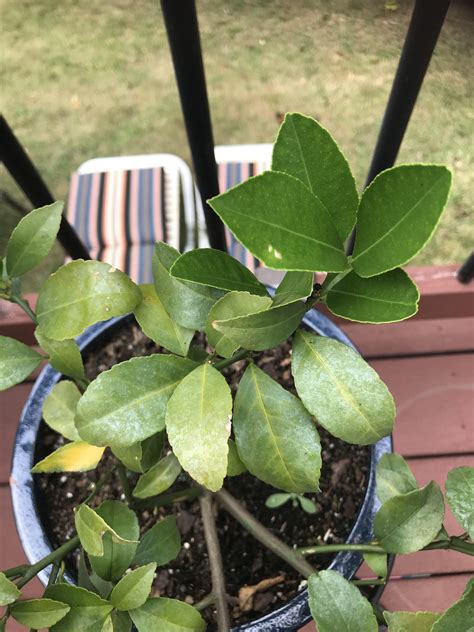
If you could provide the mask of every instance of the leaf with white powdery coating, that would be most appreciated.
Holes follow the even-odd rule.
[[[97,512],[85,504],[81,504],[75,512],[75,526],[82,546],[89,555],[100,556],[104,555],[103,535],[109,533],[114,541],[119,544],[138,544],[138,540],[121,537]]]
[[[134,314],[141,328],[146,335],[155,342],[172,352],[182,356],[186,356],[192,339],[194,335],[194,329],[190,329],[183,327],[177,323],[168,315],[163,304],[157,294],[153,284],[144,284],[139,286],[142,296],[142,300],[134,310]]]
[[[168,516],[158,522],[142,536],[134,559],[134,563],[140,565],[154,562],[159,566],[164,565],[175,559],[179,552],[181,547],[181,540],[180,533],[177,527],[175,516]]]
[[[7,578],[4,573],[0,572],[0,607],[6,606],[14,602],[21,594],[21,592],[14,583]]]
[[[5,390],[16,384],[22,382],[43,360],[42,356],[28,346],[12,338],[0,336],[0,391]]]
[[[462,466],[451,470],[448,474],[446,484],[446,497],[449,505],[454,515],[459,523],[466,531],[472,540],[474,540],[474,467]]]
[[[319,632],[369,632],[378,632],[378,624],[369,601],[363,597],[357,587],[353,585],[338,573],[328,570],[310,576],[308,580],[309,602],[311,613],[317,624]]]
[[[46,588],[44,595],[47,598],[67,604],[70,608],[69,612],[60,621],[50,628],[50,632],[89,632],[101,632],[103,624],[113,607],[107,600],[103,599],[96,594],[82,588],[64,583],[59,583]]]
[[[395,416],[395,406],[391,395],[386,386],[375,372],[356,351],[344,344],[337,341],[300,330],[294,338],[292,361],[292,371],[297,392],[306,408],[328,432],[347,442],[363,445],[374,443],[383,437],[391,433]]]
[[[239,384],[235,400],[233,424],[236,444],[240,458],[250,472],[259,479],[275,487],[289,492],[304,493],[318,490],[321,464],[321,447],[318,433],[314,422],[299,400],[252,363],[246,370]]]
[[[355,223],[359,198],[355,181],[346,158],[329,132],[314,119],[298,113],[288,113],[285,117],[273,149],[272,170],[286,173],[295,177],[302,181],[326,208],[332,219],[342,241],[348,236]]]
[[[275,307],[303,300],[310,296],[313,290],[314,276],[314,272],[296,271],[288,271],[276,289],[273,299],[273,304]]]
[[[392,497],[383,504],[375,516],[374,525],[375,540],[389,553],[407,554],[420,550],[427,545],[436,537],[442,526],[444,515],[444,500],[439,486],[432,481],[424,487],[405,494]]]
[[[66,604],[52,599],[44,598],[46,599],[32,599],[15,603],[10,608],[11,616],[21,624],[32,629],[49,628],[65,617],[71,608]]]
[[[170,444],[182,467],[199,483],[212,491],[221,489],[227,470],[228,448],[228,439],[230,434],[232,409],[232,399],[230,389],[225,379],[217,369],[206,363],[198,367],[183,379],[169,400],[166,413],[166,427]]]
[[[352,259],[352,265],[357,274],[364,277],[371,277],[403,265],[412,259],[430,239],[439,221],[447,200],[451,184],[451,173],[445,166],[421,165],[400,165],[381,172],[365,190],[362,196],[357,215],[357,233]]]
[[[41,328],[37,327],[35,331],[35,336],[39,344],[49,357],[49,361],[53,369],[69,377],[79,380],[85,380],[84,368],[80,351],[76,341],[73,339],[58,341],[48,337],[42,332]]]
[[[406,612],[402,611],[396,612],[392,612],[384,611],[383,615],[388,625],[388,632],[431,632],[433,624],[441,617],[440,613],[422,611],[418,612]]]
[[[81,438],[95,445],[125,447],[147,438],[164,428],[166,405],[175,388],[181,381],[195,366],[193,362],[184,358],[162,354],[156,354],[146,357],[139,357],[123,362],[100,374],[89,386],[80,400],[77,409],[76,426]]]
[[[114,607],[121,611],[131,610],[139,607],[143,605],[149,596],[156,568],[156,563],[150,563],[133,570],[122,578],[113,589],[110,595],[110,600]]]
[[[12,277],[20,277],[40,263],[49,252],[53,245],[60,225],[63,202],[56,202],[32,211],[22,218],[12,233],[7,244],[6,255],[7,273]]]
[[[160,597],[161,598],[149,598],[143,606],[129,612],[132,619],[139,632],[148,632],[155,630],[174,632],[204,632],[206,629],[206,624],[197,610],[191,606],[183,602],[178,600]]]
[[[347,269],[347,262],[342,242],[328,211],[302,182],[292,176],[278,172],[266,172],[248,180],[207,201],[242,244],[268,267],[273,269],[311,271],[320,270],[338,272]]]
[[[170,453],[158,462],[140,477],[133,491],[133,495],[138,498],[147,498],[161,493],[167,490],[173,484],[180,473],[182,468],[178,460],[174,454]]]
[[[72,441],[80,441],[81,439],[75,426],[75,418],[77,406],[81,393],[76,385],[68,379],[55,384],[44,400],[42,412],[44,419],[48,426],[68,439]]]
[[[140,290],[124,273],[103,262],[93,261],[75,260],[61,267],[47,279],[40,291],[36,307],[36,313],[39,325],[45,335],[56,340],[71,339],[82,333],[87,327],[100,321],[131,312],[141,300]]]
[[[73,441],[62,446],[35,464],[31,471],[33,473],[70,472],[82,472],[95,469],[103,455],[105,448],[91,445],[83,441]]]
[[[474,619],[474,583],[470,580],[460,600],[453,604],[438,620],[432,627],[432,632],[473,632],[474,627],[473,623]]]
[[[376,493],[379,500],[382,504],[391,498],[398,495],[405,494],[418,489],[418,485],[416,479],[410,469],[404,458],[398,454],[394,453],[390,453],[382,456],[376,467]]]
[[[368,278],[362,278],[352,271],[334,286],[328,293],[326,299],[327,308],[334,314],[353,321],[369,323],[385,323],[401,321],[414,315],[418,310],[419,292],[417,287],[405,272],[399,268],[377,276]]]

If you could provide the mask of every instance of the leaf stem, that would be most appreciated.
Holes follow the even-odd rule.
[[[132,508],[137,509],[152,509],[156,507],[166,506],[170,506],[176,503],[194,499],[202,495],[202,489],[196,486],[186,488],[180,491],[162,494],[147,499],[139,500],[134,500],[132,504]]]
[[[19,296],[15,295],[10,295],[10,301],[16,304],[18,304],[29,317],[33,322],[34,324],[38,324],[37,320],[36,315],[29,304],[27,300]]]
[[[366,586],[381,585],[385,585],[386,581],[382,579],[377,579],[373,578],[375,579],[359,579],[351,580],[351,584],[358,586]]]
[[[335,274],[335,276],[328,274],[321,287],[319,295],[319,300],[323,300],[331,289],[353,270],[350,268],[342,272]]]
[[[225,489],[222,489],[214,494],[219,502],[254,538],[258,540],[279,557],[285,561],[302,575],[307,578],[315,572],[312,566],[301,556],[299,552],[290,547],[278,538],[265,527],[249,512]]]
[[[12,579],[10,578],[20,577],[28,570],[30,565],[26,564],[24,564],[14,567],[13,567],[4,571],[2,571],[6,577]]]
[[[448,540],[444,540],[436,541],[432,542],[421,550],[432,550],[447,549],[452,550],[472,556],[474,556],[474,543],[468,542],[459,537],[453,536]]]
[[[76,535],[67,542],[40,560],[35,564],[31,565],[17,585],[20,589],[27,583],[33,579],[38,573],[51,564],[61,560],[78,547],[80,543],[78,535]]]
[[[219,632],[229,632],[230,628],[230,620],[222,559],[216,526],[213,514],[213,508],[212,495],[208,492],[204,492],[200,499],[200,503],[203,526],[211,571],[212,585],[212,591],[215,598],[215,602],[217,613],[217,626]]]
[[[194,604],[193,605],[194,608],[200,612],[204,610],[215,603],[215,597],[213,593],[211,592],[198,602]]]
[[[381,547],[371,543],[351,544],[338,544],[334,544],[322,545],[318,545],[298,548],[296,549],[299,554],[304,556],[315,555],[344,551],[353,551],[365,553],[386,553],[386,551]]]
[[[130,486],[130,482],[129,482],[126,470],[124,466],[120,461],[117,465],[117,470],[120,481],[121,487],[126,499],[128,504],[133,503],[133,497]]]
[[[227,358],[216,362],[213,364],[214,368],[220,370],[238,361],[246,358],[250,356],[251,352],[245,349],[241,349],[235,353],[231,358]]]

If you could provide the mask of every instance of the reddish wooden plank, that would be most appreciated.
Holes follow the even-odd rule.
[[[372,361],[371,363],[389,387],[397,403],[397,416],[394,435],[396,450],[406,456],[446,453],[459,453],[474,452],[474,386],[473,382],[474,354],[456,354],[455,355],[433,356]]]
[[[34,324],[18,305],[9,302],[4,300],[0,300],[0,335],[9,336],[18,339],[26,344],[33,345],[37,344],[34,334]],[[36,304],[37,294],[29,294],[25,296],[29,301],[33,309]]]
[[[0,391],[0,408],[2,420],[2,435],[3,439],[0,445],[1,454],[0,463],[0,483],[8,483],[11,464],[11,457],[13,449],[14,439],[20,415],[27,398],[32,387],[32,383],[22,383],[6,391]]]
[[[471,574],[462,574],[439,577],[392,581],[386,587],[381,600],[384,608],[388,610],[398,610],[417,611],[424,610],[441,612],[445,610],[460,597]]]

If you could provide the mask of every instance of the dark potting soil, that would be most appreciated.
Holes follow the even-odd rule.
[[[364,496],[369,466],[369,448],[347,444],[334,438],[320,428],[323,463],[319,493],[305,495],[316,504],[317,512],[309,515],[289,502],[277,509],[266,508],[265,501],[269,495],[278,491],[248,474],[226,479],[225,487],[272,532],[291,546],[307,546],[319,543],[340,543],[346,539],[353,525]],[[279,607],[292,598],[305,584],[300,575],[247,533],[225,510],[216,507],[216,519],[234,625],[246,623]],[[198,500],[191,500],[171,506],[139,511],[138,516],[142,533],[164,517],[174,513],[181,534],[182,548],[178,558],[167,566],[158,568],[153,590],[155,595],[181,599],[191,604],[196,603],[211,592],[211,580]],[[75,531],[73,509],[86,498],[100,477],[115,466],[117,461],[108,448],[96,470],[84,473],[36,475],[35,479],[40,515],[53,546],[58,546],[73,536]],[[86,359],[86,372],[90,379],[117,363],[133,357],[166,352],[146,337],[134,323],[115,331],[106,344],[90,353]],[[290,343],[285,343],[270,352],[264,352],[255,357],[256,364],[290,391],[295,392],[290,369]],[[35,460],[43,458],[65,441],[42,422],[37,442]],[[119,478],[113,475],[91,504],[95,507],[107,498],[124,500]],[[241,361],[225,370],[226,377],[234,394],[246,363]],[[253,586],[263,583],[243,610],[239,604],[239,593],[244,586]],[[332,555],[307,558],[317,569],[327,567]],[[188,476],[183,473],[170,491],[189,486]],[[214,622],[214,608],[208,608],[202,613],[209,622]],[[74,575],[74,557],[68,562]],[[136,475],[132,475],[131,485],[135,485]]]

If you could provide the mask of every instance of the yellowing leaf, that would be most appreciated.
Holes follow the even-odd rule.
[[[83,441],[75,441],[65,445],[58,449],[36,464],[32,469],[32,473],[59,472],[64,472],[68,471],[72,472],[92,470],[97,466],[106,448],[93,446]]]

